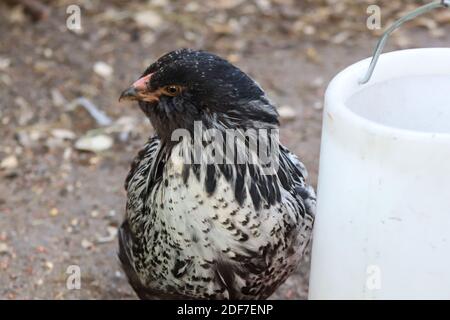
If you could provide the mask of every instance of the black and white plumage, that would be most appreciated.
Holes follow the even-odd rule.
[[[121,97],[138,101],[141,108],[149,118],[157,133],[155,137],[151,138],[135,159],[125,184],[128,196],[126,215],[119,234],[119,256],[130,283],[140,298],[149,299],[266,299],[295,270],[310,240],[314,217],[315,197],[313,189],[306,184],[307,172],[296,156],[280,145],[277,151],[278,169],[271,174],[265,174],[257,154],[251,154],[253,162],[235,164],[226,162],[186,164],[186,153],[192,151],[192,139],[171,140],[173,131],[181,128],[194,133],[194,122],[200,123],[203,129],[217,129],[225,135],[226,129],[278,129],[278,115],[260,87],[243,72],[223,59],[205,52],[182,49],[165,55],[149,67],[135,84],[124,92]],[[235,143],[236,153],[241,152],[246,146],[244,139]],[[269,143],[261,138],[257,144]]]

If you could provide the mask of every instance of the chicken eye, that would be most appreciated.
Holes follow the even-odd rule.
[[[163,92],[167,95],[172,96],[176,96],[180,94],[182,90],[183,89],[179,86],[175,85],[168,85],[163,88]]]

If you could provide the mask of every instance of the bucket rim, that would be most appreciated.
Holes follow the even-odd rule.
[[[401,78],[408,76],[435,75],[448,75],[450,78],[450,72],[444,72],[445,68],[438,70],[427,70],[421,73],[420,70],[425,70],[425,64],[426,59],[435,59],[441,56],[447,56],[447,60],[442,62],[450,68],[450,48],[444,47],[435,47],[433,48],[417,48],[391,51],[381,54],[378,68],[387,62],[391,63],[401,57],[403,58],[409,55],[421,55],[424,65],[418,66],[418,70],[409,70],[407,74],[401,74],[397,77],[384,78],[380,79],[379,72],[375,71],[372,78],[368,83],[364,84],[359,83],[360,78],[364,75],[371,61],[371,57],[359,61],[347,67],[339,72],[330,82],[325,92],[324,117],[330,117],[337,116],[359,127],[359,129],[367,131],[377,135],[395,138],[403,138],[409,140],[441,140],[446,142],[450,142],[450,133],[442,132],[431,132],[407,129],[392,126],[374,121],[356,113],[347,106],[348,99],[353,95],[367,88],[385,81]]]

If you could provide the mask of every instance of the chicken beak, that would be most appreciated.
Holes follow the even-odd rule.
[[[119,98],[119,102],[122,100],[134,101],[137,100],[146,100],[152,96],[148,88],[148,84],[151,78],[152,74],[149,74],[139,79],[135,82],[128,88],[124,90],[121,94]]]
[[[119,102],[123,100],[127,100],[131,101],[138,100],[138,93],[135,87],[131,86],[122,92],[119,98]]]

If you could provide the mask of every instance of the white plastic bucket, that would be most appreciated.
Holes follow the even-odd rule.
[[[381,55],[372,78],[366,86],[357,83],[366,72],[370,58],[348,67],[333,79],[326,91],[319,174],[317,214],[314,229],[309,297],[315,299],[450,299],[450,48],[434,48],[397,51]]]

